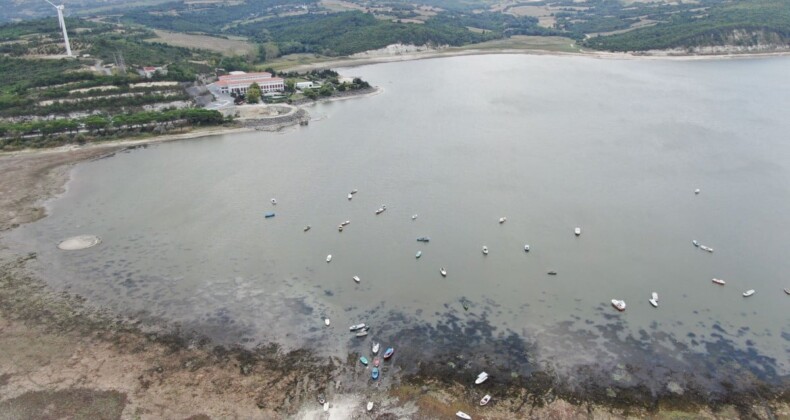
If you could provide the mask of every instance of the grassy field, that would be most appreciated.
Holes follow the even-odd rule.
[[[508,49],[538,50],[560,52],[579,52],[580,49],[573,39],[562,37],[519,36],[514,36],[504,39],[494,40],[476,44],[472,44],[452,49],[461,50],[485,50]]]
[[[255,54],[258,51],[255,45],[246,41],[229,39],[203,35],[196,35],[158,30],[154,30],[158,37],[146,40],[152,42],[157,42],[179,47],[196,48],[219,52],[227,56]]]

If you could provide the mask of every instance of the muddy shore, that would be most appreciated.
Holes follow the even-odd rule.
[[[0,245],[0,355],[0,419],[37,418],[383,418],[451,418],[458,410],[489,419],[532,418],[733,418],[790,419],[790,387],[765,388],[761,383],[747,391],[739,390],[713,396],[691,389],[684,393],[655,395],[640,387],[611,389],[591,383],[582,388],[570,386],[547,368],[524,376],[497,375],[486,389],[496,398],[484,409],[476,405],[480,395],[455,366],[469,356],[459,352],[439,359],[449,363],[415,362],[393,385],[359,392],[350,384],[361,374],[355,354],[320,359],[306,350],[284,352],[274,343],[264,343],[254,348],[216,346],[209,339],[175,325],[147,325],[92,306],[78,295],[54,292],[29,272],[25,265],[37,255],[23,254]],[[78,162],[107,157],[121,150],[148,142],[222,133],[208,130],[179,136],[0,155],[0,244],[2,232],[46,216],[41,202],[62,192],[71,167]],[[325,414],[315,400],[318,393],[325,394],[332,408]],[[370,414],[363,409],[369,399],[377,404]]]

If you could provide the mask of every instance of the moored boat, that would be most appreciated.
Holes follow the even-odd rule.
[[[306,232],[310,230],[312,228],[310,227],[312,226],[308,225],[304,227],[303,231]]]
[[[695,196],[696,195],[700,194],[700,189],[695,189],[694,194],[695,192]]]
[[[658,307],[658,301],[652,298],[650,300],[649,298],[649,303],[654,307]]]
[[[327,402],[326,401],[324,396],[323,394],[319,394],[317,398],[319,403],[320,404],[322,405]]]
[[[329,326],[330,324],[330,320],[329,318],[325,318],[324,322],[326,326]]]
[[[714,278],[713,277],[712,282],[719,285],[725,285],[726,283],[725,281],[721,279]]]
[[[755,292],[755,290],[754,289],[750,289],[743,293],[743,296],[746,297],[752,296]]]
[[[326,261],[327,263],[331,262],[332,258],[332,255],[330,254],[326,257]]]
[[[380,344],[376,342],[372,344],[372,352],[373,354],[377,354],[380,348]]]
[[[347,196],[347,199],[350,200],[353,198],[353,195],[349,193]]]
[[[376,210],[375,214],[378,215],[382,213],[386,210],[386,206],[381,205],[383,206]]]
[[[374,405],[374,403],[372,402],[368,402],[367,405],[367,411],[371,411],[373,409]]]
[[[487,380],[489,376],[486,372],[482,371],[478,376],[475,381],[475,384],[481,384]]]
[[[499,223],[502,224],[508,219],[506,217],[502,217],[499,219]]]
[[[275,213],[273,212],[269,212],[265,214],[265,218],[270,218],[275,216]]]
[[[323,405],[323,409],[325,412],[328,411],[329,407],[329,403],[327,402],[326,401]]]
[[[412,215],[411,219],[414,220],[416,220],[418,216],[419,215],[415,214],[413,215]]]
[[[373,380],[377,380],[379,377],[379,369],[376,367],[372,368],[371,377]]]
[[[358,275],[357,277],[356,274],[354,277],[353,275],[353,279],[356,283],[360,283],[361,280]]]
[[[651,295],[652,299],[656,301],[657,303],[659,299],[658,297],[658,294],[656,292],[652,292]]]
[[[277,200],[274,198],[272,198],[271,201],[272,204],[275,205],[277,204]]]
[[[790,295],[790,288],[785,288],[784,291],[787,295]]]
[[[350,224],[351,222],[348,220],[343,222],[339,225],[344,227]]]
[[[714,251],[713,248],[707,247],[709,246],[701,245],[700,244],[699,248],[705,251],[712,253]]]
[[[490,395],[486,394],[480,401],[480,405],[483,406],[484,406],[490,401],[491,397]]]
[[[467,420],[472,420],[472,417],[469,415],[461,411],[458,411],[456,414],[457,417]]]
[[[358,191],[357,189],[353,189],[350,193],[352,195],[357,193]]]
[[[380,359],[379,357],[375,357],[373,360],[373,363],[375,367],[378,367],[380,364]]]
[[[556,271],[550,271],[546,274],[554,276],[558,274],[557,273]]]
[[[344,228],[343,225],[339,225],[338,227],[338,231],[341,232],[342,232]]]
[[[364,337],[368,335],[368,334],[367,330],[363,330],[361,331],[356,333],[356,337]]]
[[[448,276],[447,275],[447,272],[445,268],[441,268],[440,271],[441,275],[444,277]]]
[[[529,252],[530,250],[530,248],[529,244],[525,244],[524,249],[525,252]]]
[[[426,243],[430,241],[430,237],[422,236],[424,237],[419,237],[418,236],[417,241],[421,242],[425,242]]]
[[[422,254],[422,251],[418,251],[415,255],[415,256],[418,260],[421,256]]]
[[[392,347],[390,347],[386,349],[383,355],[384,360],[386,360],[390,358],[394,353],[394,348]]]
[[[698,241],[697,240],[693,240],[692,243],[695,247],[699,247],[700,245]]]
[[[484,255],[488,255],[488,251],[489,253],[487,246],[483,246],[482,251],[482,252]]]
[[[368,359],[366,357],[362,356],[359,360],[363,365],[367,366],[369,363]]]
[[[581,234],[581,229],[580,227],[576,227],[574,230],[574,233],[576,236],[580,236]]]
[[[626,308],[626,303],[622,300],[612,299],[611,302],[612,306],[616,308],[617,310],[623,312]]]
[[[349,327],[349,330],[352,331],[356,331],[365,328],[366,324],[364,323],[359,323],[361,324],[356,324]]]

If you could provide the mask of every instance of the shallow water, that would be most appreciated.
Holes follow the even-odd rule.
[[[597,60],[593,58],[489,55],[375,65],[342,71],[383,87],[384,93],[373,97],[318,105],[309,111],[319,121],[281,133],[248,133],[161,144],[76,166],[66,194],[50,202],[50,217],[14,231],[9,240],[40,253],[36,268],[55,285],[87,297],[92,303],[148,319],[175,322],[224,342],[277,341],[290,348],[306,345],[330,356],[368,349],[372,338],[397,347],[403,364],[460,353],[468,355],[463,367],[526,373],[545,365],[565,376],[579,376],[580,367],[595,366],[594,373],[617,383],[662,389],[669,381],[717,386],[720,381],[737,381],[747,372],[771,383],[790,373],[790,298],[781,289],[789,286],[790,212],[790,86],[786,82],[790,58],[686,62]],[[55,243],[81,233],[101,236],[101,246],[79,252],[58,252]],[[367,339],[353,338],[346,326],[365,321],[373,327]],[[612,298],[625,299],[629,308],[620,314],[608,304]],[[693,238],[716,249],[712,255],[692,246]],[[647,301],[654,290],[661,304],[656,310]],[[712,285],[713,276],[727,280],[725,287]],[[345,196],[354,187],[360,190],[350,202]],[[746,289],[757,289],[750,299],[740,296]],[[432,237],[427,245],[414,240],[423,235]],[[384,203],[388,209],[378,217],[373,213]],[[351,220],[341,234],[336,225]]]

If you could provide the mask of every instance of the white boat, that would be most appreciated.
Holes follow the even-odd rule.
[[[272,204],[275,205],[277,204],[277,200],[274,198],[272,198],[271,201]]]
[[[418,260],[421,257],[422,253],[422,251],[418,251],[415,256]]]
[[[332,258],[332,256],[330,253],[328,256],[327,254],[326,261],[327,263],[331,262]]]
[[[784,291],[787,295],[790,295],[790,288],[785,288]]]
[[[366,331],[361,331],[357,333],[356,332],[356,337],[364,337],[368,335],[368,332]]]
[[[344,227],[350,224],[350,221],[348,220],[343,222],[339,225]]]
[[[329,318],[325,318],[325,321],[324,322],[326,326],[329,326],[330,324],[330,320]]]
[[[653,300],[655,300],[657,302],[659,300],[658,295],[656,292],[652,292],[651,296]]]
[[[486,394],[480,401],[480,405],[483,406],[484,406],[490,401],[491,397],[490,395]]]
[[[743,293],[743,296],[746,297],[752,296],[755,292],[755,290],[754,289],[750,289]]]
[[[580,227],[576,227],[574,230],[574,233],[576,236],[580,236],[581,234],[581,229]]]
[[[694,194],[695,192],[695,195],[700,193],[700,189],[695,189]]]
[[[373,409],[374,405],[374,403],[372,402],[368,402],[367,405],[367,411],[371,411]]]
[[[443,268],[441,268],[440,271],[441,275],[445,277],[446,277],[447,273],[447,271]]]
[[[385,210],[385,208],[381,207],[382,208],[377,209],[375,213],[377,215],[378,215],[384,212]]]
[[[329,403],[327,402],[326,401],[323,405],[323,409],[324,411],[328,411],[329,407]]]
[[[352,195],[357,193],[358,191],[357,189],[353,189],[350,193]]]
[[[524,251],[527,252],[531,251],[530,250],[530,248],[529,244],[526,244],[524,247]]]
[[[693,240],[692,243],[695,247],[699,247],[700,245],[697,240]]]
[[[611,302],[612,306],[614,306],[617,310],[623,312],[626,308],[626,303],[622,300],[612,299]]]
[[[727,283],[723,280],[719,279],[713,277],[712,282],[719,285],[724,285]]]
[[[506,217],[502,217],[499,219],[499,223],[502,224],[507,220]]]
[[[657,300],[651,298],[650,300],[649,298],[649,303],[654,307],[658,307],[658,303]]]
[[[456,412],[456,416],[463,419],[470,420],[472,419],[472,417],[465,413],[461,411]]]
[[[414,220],[416,220],[418,216],[419,215],[415,214],[413,215],[412,215],[411,219]]]
[[[488,254],[488,250],[487,246],[483,246],[482,251],[483,254],[486,255]]]
[[[360,283],[360,281],[361,281],[359,277],[355,275],[354,277],[353,275],[353,279],[356,283]]]
[[[699,248],[705,251],[712,253],[714,251],[713,249],[709,247],[704,245],[700,245]]]
[[[351,200],[353,197],[353,195],[349,193],[347,196],[348,200]]]
[[[352,331],[356,331],[365,328],[366,324],[364,323],[359,323],[361,324],[356,324],[349,327],[349,330]]]
[[[481,384],[487,380],[489,376],[488,375],[486,372],[481,372],[478,376],[475,381],[475,384]]]
[[[380,344],[378,343],[373,343],[372,348],[372,352],[373,354],[377,354],[380,348]]]

